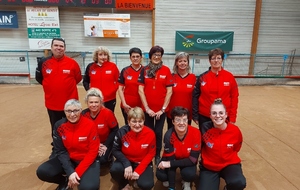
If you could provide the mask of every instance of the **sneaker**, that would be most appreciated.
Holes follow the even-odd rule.
[[[165,187],[169,187],[169,181],[166,181],[162,182],[162,185]]]
[[[68,186],[68,182],[67,178],[64,182],[60,183],[56,189],[57,190],[72,190],[72,188],[69,188]]]
[[[191,187],[190,182],[188,182],[182,181],[182,189],[185,190],[191,190]]]

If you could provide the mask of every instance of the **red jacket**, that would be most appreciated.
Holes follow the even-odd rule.
[[[53,57],[49,57],[41,60],[38,64],[38,66],[36,69],[36,80],[43,86],[45,99],[45,106],[49,109],[53,110],[60,111],[64,110],[64,106],[67,100],[72,99],[78,99],[78,94],[77,85],[82,79],[81,71],[79,66],[77,62],[73,59],[64,55],[61,59],[57,59]]]
[[[140,175],[144,172],[146,168],[152,161],[155,155],[156,151],[156,143],[154,131],[148,127],[144,126],[141,132],[137,133],[133,132],[128,125],[126,125],[119,129],[116,135],[113,146],[113,154],[117,160],[121,162],[125,168],[132,165],[130,162],[132,162],[140,164],[136,167],[135,171]]]
[[[111,62],[106,62],[101,65],[103,66],[99,66],[97,63],[93,62],[94,63],[91,63],[87,66],[83,80],[83,84],[86,91],[87,89],[94,87],[100,89],[103,95],[103,99],[105,103],[111,100],[116,99],[116,92],[118,88],[118,83],[117,83],[119,75],[119,71],[115,63]]]
[[[241,148],[243,139],[242,134],[239,128],[232,123],[228,123],[226,130],[221,130],[214,127],[212,121],[206,122],[201,126],[202,141],[201,162],[205,168],[214,171],[219,171],[229,165],[241,163],[241,159],[239,158],[238,153]]]
[[[197,114],[203,115],[210,118],[210,108],[215,99],[220,98],[225,106],[229,117],[229,121],[236,122],[238,103],[238,98],[239,94],[238,90],[238,86],[234,77],[231,73],[227,71],[222,68],[222,70],[218,72],[218,74],[213,73],[211,70],[207,71],[200,75],[196,82],[195,87],[193,94],[193,119],[197,121]]]
[[[67,175],[68,176],[75,171],[80,178],[87,169],[95,160],[97,156],[100,142],[98,137],[97,130],[96,126],[93,121],[85,117],[81,116],[77,123],[70,123],[65,117],[57,122],[54,127],[54,133],[53,137],[54,149],[57,154],[60,161]],[[71,160],[80,164],[74,169],[70,161]]]

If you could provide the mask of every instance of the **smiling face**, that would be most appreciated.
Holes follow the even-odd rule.
[[[81,109],[74,105],[69,105],[71,106],[67,106],[64,111],[65,111],[66,117],[67,118],[69,122],[74,123],[76,123],[80,118],[81,113]]]
[[[162,53],[160,52],[155,52],[157,53],[152,54],[151,59],[151,61],[153,64],[157,64],[161,63],[162,59]]]
[[[57,40],[53,40],[53,42],[51,46],[51,51],[54,57],[56,58],[60,58],[64,56],[65,52],[65,43],[62,41]]]
[[[214,54],[209,61],[211,66],[211,69],[216,70],[217,70],[217,71],[221,69],[223,60],[221,55],[218,55]]]
[[[176,67],[177,65],[178,71],[182,70],[180,71],[187,71],[187,70],[189,63],[187,57],[182,57],[181,59],[180,57],[176,63]]]
[[[226,111],[224,105],[220,104],[216,105],[212,105],[211,110],[210,117],[212,121],[213,122],[215,127],[218,128],[222,129],[224,125],[226,125],[227,112]]]
[[[98,62],[99,64],[103,64],[103,63],[108,61],[108,54],[104,52],[99,51],[98,54]]]
[[[102,104],[100,97],[94,96],[89,96],[87,100],[87,105],[90,111],[90,112],[95,113],[99,112],[100,108],[101,110]]]
[[[186,133],[187,132],[188,122],[188,116],[186,115],[182,115],[184,116],[175,116],[172,122],[173,122],[174,126],[174,128],[177,134],[181,134],[182,135]]]
[[[133,132],[137,133],[141,132],[144,126],[144,120],[140,118],[131,118],[128,122],[128,124]]]

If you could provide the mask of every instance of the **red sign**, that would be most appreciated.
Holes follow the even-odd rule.
[[[154,9],[153,4],[154,6],[154,0],[117,0],[115,1],[116,5],[116,9],[120,9],[133,10],[152,10]]]

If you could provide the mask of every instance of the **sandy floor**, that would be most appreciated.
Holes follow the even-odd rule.
[[[243,169],[245,175],[247,179],[247,189],[252,190],[293,190],[300,189],[300,126],[299,128],[300,120],[300,86],[240,86],[240,98],[237,124],[242,130],[244,137],[244,143],[240,155],[242,159]],[[2,113],[0,116],[1,125],[0,142],[0,190],[15,190],[19,189],[26,190],[52,190],[56,188],[56,185],[42,182],[35,175],[36,168],[44,161],[48,158],[51,147],[50,126],[47,113],[43,101],[43,92],[41,86],[37,85],[0,85],[0,102]],[[104,190],[117,189],[112,182],[109,174],[100,177],[101,181],[100,189]],[[123,120],[118,106],[116,110],[116,115],[122,126]],[[84,103],[83,99],[85,92],[82,86],[79,86],[80,98],[81,102]],[[154,189],[167,189],[162,187],[160,182],[156,182]],[[180,189],[180,183],[178,183],[178,189]]]

